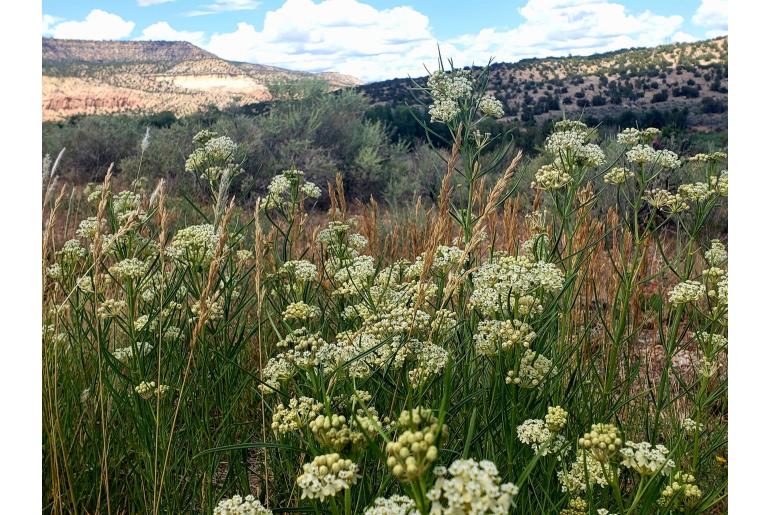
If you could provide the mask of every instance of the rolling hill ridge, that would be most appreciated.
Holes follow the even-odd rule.
[[[361,84],[357,78],[335,73],[315,74],[256,64],[227,61],[188,42],[150,41],[106,41],[42,39],[43,89],[43,120],[59,120],[75,114],[148,113],[168,110],[177,115],[189,114],[211,105],[221,108],[233,104],[244,104],[265,101],[271,98],[268,85],[273,82],[315,77],[327,81],[331,90]]]

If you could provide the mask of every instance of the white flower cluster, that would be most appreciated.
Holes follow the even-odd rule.
[[[59,263],[55,263],[46,268],[46,275],[50,278],[54,280],[58,280],[62,279],[63,275],[63,271],[62,267]]]
[[[531,184],[531,188],[547,191],[557,190],[569,184],[572,180],[571,175],[560,167],[558,163],[542,165],[535,173],[534,178]]]
[[[213,515],[272,515],[272,511],[266,508],[253,495],[248,495],[244,498],[238,495],[236,495],[231,498],[221,500],[213,511]]]
[[[434,485],[428,494],[428,498],[431,502],[430,514],[434,515],[445,514],[466,514],[470,515],[497,514],[503,515],[509,513],[513,506],[518,489],[513,483],[502,483],[497,467],[491,461],[483,460],[479,462],[471,459],[453,461],[448,470],[443,467],[437,467],[434,471],[437,477]]]
[[[463,99],[470,96],[473,91],[473,86],[468,72],[464,70],[448,72],[439,71],[434,72],[428,79],[427,85],[434,103],[429,106],[429,112],[432,122],[449,122],[459,114],[460,110],[459,102]]]
[[[542,308],[540,301],[545,293],[558,293],[564,285],[564,274],[556,265],[543,261],[535,261],[526,256],[497,255],[492,261],[481,266],[473,276],[474,289],[470,298],[470,304],[487,316],[506,312],[509,306],[523,316],[539,312]]]
[[[76,232],[77,236],[78,236],[87,240],[92,240],[100,231],[99,225],[97,221],[96,217],[90,217],[81,221]],[[105,225],[104,221],[102,221],[101,228],[103,229]]]
[[[312,462],[303,465],[303,473],[295,480],[301,491],[301,498],[318,499],[322,501],[328,497],[332,497],[342,490],[348,489],[358,481],[358,466],[349,459],[342,459],[339,454],[333,453],[315,457]]]
[[[727,197],[728,195],[728,170],[722,170],[719,175],[710,178],[710,183],[712,188],[716,194],[720,196]]]
[[[323,405],[314,399],[309,397],[291,398],[286,408],[282,402],[274,408],[271,427],[279,435],[285,435],[301,431],[306,426],[322,412]]]
[[[669,451],[664,445],[657,445],[654,447],[648,442],[635,443],[631,441],[626,441],[625,447],[620,450],[621,460],[621,465],[627,468],[632,469],[643,476],[652,476],[659,473],[663,475],[668,475],[675,465],[673,461],[667,458]]]
[[[449,360],[449,353],[443,348],[432,343],[425,343],[418,346],[415,352],[416,363],[416,367],[409,371],[408,376],[411,384],[416,388],[432,376],[441,373]]]
[[[72,239],[65,242],[61,249],[57,253],[60,259],[61,263],[69,265],[74,263],[87,256],[87,250],[81,246],[78,240]]]
[[[688,159],[692,162],[709,163],[716,163],[727,159],[727,155],[725,152],[717,151],[718,152],[707,153],[698,153]]]
[[[711,197],[714,193],[708,184],[702,182],[683,184],[679,186],[677,191],[685,200],[695,202],[703,202]]]
[[[565,120],[554,125],[555,131],[546,139],[544,147],[546,151],[554,157],[555,161],[563,166],[571,166],[575,164],[581,166],[593,167],[600,166],[605,163],[606,157],[602,149],[597,145],[589,142],[590,132],[583,122],[570,122]]]
[[[338,287],[331,293],[336,296],[358,296],[368,289],[368,285],[371,279],[375,276],[376,270],[373,256],[363,255],[356,256],[351,260],[347,260],[341,263],[334,274],[334,281]]]
[[[375,499],[373,505],[368,508],[364,511],[364,515],[420,515],[413,500],[408,497],[401,495],[394,495],[388,498],[379,497]]]
[[[656,128],[648,128],[643,130],[639,130],[635,128],[627,128],[617,134],[617,140],[620,144],[627,145],[635,145],[641,142],[649,143],[660,134],[660,130]]]
[[[665,209],[673,214],[687,211],[690,207],[685,197],[681,193],[674,194],[664,189],[653,189],[645,192],[641,198],[657,209]]]
[[[587,489],[589,485],[593,488],[597,486],[605,488],[608,484],[608,479],[600,462],[589,452],[583,449],[579,449],[575,460],[568,469],[561,470],[557,473],[557,477],[562,487],[562,491],[572,494],[578,493]]]
[[[169,386],[160,384],[158,387],[154,381],[149,382],[143,381],[134,388],[136,393],[141,397],[146,400],[150,400],[159,396],[162,397],[170,388]]]
[[[118,299],[107,299],[98,306],[97,314],[100,318],[105,319],[113,318],[118,316],[126,309],[127,305],[126,301]]]
[[[316,241],[325,246],[331,251],[345,251],[346,257],[351,258],[357,256],[359,251],[363,250],[368,243],[365,237],[359,234],[352,232],[350,223],[337,221],[332,221],[323,229],[319,233]],[[334,269],[338,269],[339,266],[334,267],[332,262],[331,264]]]
[[[299,282],[309,282],[317,278],[317,269],[316,265],[306,260],[291,260],[285,262],[280,269],[280,273],[288,276]]]
[[[225,173],[234,175],[242,171],[236,166],[235,159],[238,147],[228,136],[218,136],[216,132],[204,130],[194,136],[193,143],[197,146],[188,157],[185,164],[185,171],[192,173],[199,174],[201,179],[214,182],[220,179]]]
[[[551,360],[542,355],[537,353],[530,349],[527,349],[521,359],[519,364],[518,371],[511,370],[507,373],[506,380],[506,384],[513,384],[525,388],[536,388],[542,385],[547,378],[555,375],[556,369],[553,365]]]
[[[662,507],[667,511],[680,512],[688,512],[696,506],[702,496],[702,491],[695,483],[695,477],[691,474],[678,472],[671,478],[671,483],[662,490],[658,503]]]
[[[706,294],[706,286],[698,281],[690,280],[686,280],[676,285],[668,292],[669,302],[675,305],[680,305],[697,302],[704,298]]]
[[[149,268],[149,265],[141,260],[136,258],[130,258],[121,261],[112,266],[109,270],[111,274],[121,280],[138,280],[145,276]]]
[[[173,238],[167,249],[167,254],[177,261],[183,264],[196,265],[207,265],[213,258],[218,242],[218,236],[213,225],[209,224],[190,226],[178,231]]]
[[[492,96],[488,95],[481,98],[478,105],[479,110],[486,116],[496,118],[500,118],[504,115],[504,111],[502,102]]]
[[[123,363],[126,363],[133,358],[135,354],[133,346],[125,346],[127,347],[118,348],[113,351],[112,354],[117,360]],[[153,345],[147,342],[136,342],[136,353],[141,356],[146,355],[153,350]]]
[[[681,425],[686,434],[694,434],[703,430],[704,429],[704,425],[690,418],[684,418]]]
[[[633,147],[626,152],[626,157],[629,162],[641,165],[651,164],[656,165],[663,169],[672,170],[681,166],[681,162],[676,154],[668,150],[656,150],[652,147],[648,145],[638,144]]]
[[[497,355],[499,351],[505,351],[513,349],[515,346],[520,345],[524,348],[528,348],[537,335],[529,324],[516,320],[507,320],[503,321],[493,320],[481,320],[478,325],[477,330],[473,337],[477,354],[485,356],[492,356]]]
[[[265,199],[264,209],[279,209],[284,208],[292,203],[300,202],[299,194],[306,198],[313,199],[320,198],[322,192],[319,187],[304,178],[304,172],[296,169],[285,170],[279,175],[273,177],[268,187],[268,193]]]
[[[113,195],[112,202],[113,211],[120,221],[123,222],[133,213],[139,213],[141,205],[141,194],[125,190]]]
[[[704,256],[707,263],[712,267],[723,267],[726,263],[728,259],[728,254],[725,245],[720,241],[714,238],[711,242],[711,246],[709,250],[705,252]]]
[[[619,185],[624,183],[631,178],[634,177],[634,173],[626,168],[616,166],[606,173],[604,177],[604,182],[610,184]]]
[[[517,438],[523,443],[530,446],[534,452],[544,456],[553,453],[557,453],[566,446],[566,441],[565,437],[550,429],[547,423],[542,419],[527,419],[517,427]]]
[[[316,306],[312,306],[302,301],[297,301],[299,302],[290,303],[285,309],[283,313],[283,319],[286,321],[298,320],[299,321],[317,319],[321,314],[321,310]]]

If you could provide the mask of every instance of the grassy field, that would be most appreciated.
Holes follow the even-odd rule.
[[[628,128],[611,141],[597,141],[595,130],[575,120],[557,122],[539,157],[524,166],[520,156],[477,129],[484,120],[501,115],[500,103],[487,95],[484,74],[474,79],[454,70],[434,74],[428,82],[431,116],[455,137],[440,155],[446,165],[438,199],[384,209],[373,200],[348,204],[341,176],[334,184],[314,185],[296,168],[276,176],[253,207],[230,202],[230,185],[240,172],[238,142],[207,130],[196,135],[185,169],[205,185],[209,201],[196,205],[176,197],[163,182],[120,189],[109,172],[98,187],[61,186],[54,163],[44,169],[43,290],[43,504],[50,513],[271,513],[394,514],[531,513],[592,514],[711,513],[727,510],[727,347],[726,154],[719,152],[681,157],[663,148],[657,130]],[[319,198],[331,208],[322,212],[312,208]]]

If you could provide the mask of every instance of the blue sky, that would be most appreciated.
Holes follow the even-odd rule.
[[[648,46],[662,43],[703,39],[727,33],[727,0],[464,0],[43,0],[43,35],[52,37],[86,39],[145,39],[188,40],[226,59],[261,63],[311,71],[338,71],[370,80],[420,74],[435,62],[437,43],[444,54],[462,65],[485,62],[491,55],[498,61],[514,61],[522,58],[599,52],[632,46]]]

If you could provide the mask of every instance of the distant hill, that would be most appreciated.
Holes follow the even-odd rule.
[[[43,120],[58,120],[75,114],[148,113],[170,110],[179,116],[194,112],[211,105],[221,108],[231,104],[245,104],[270,100],[268,86],[271,82],[315,77],[327,81],[331,90],[362,84],[358,78],[336,73],[315,74],[256,64],[227,61],[188,42],[150,41],[106,41],[42,39],[43,94]]]
[[[488,90],[504,103],[507,119],[531,123],[562,117],[565,112],[572,116],[584,115],[600,119],[627,111],[688,109],[690,125],[697,130],[722,130],[727,126],[728,46],[727,36],[700,42],[665,45],[648,48],[635,48],[582,57],[528,59],[513,63],[494,63],[491,67]],[[374,103],[394,106],[416,104],[413,95],[426,104],[431,102],[425,93],[411,89],[416,85],[425,86],[427,77],[413,79],[403,78],[365,84],[357,87]]]

